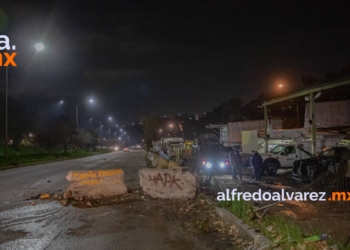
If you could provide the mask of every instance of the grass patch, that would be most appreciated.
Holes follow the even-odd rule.
[[[262,217],[261,214],[257,213],[254,208],[250,203],[243,200],[236,200],[232,201],[220,201],[217,205],[226,209],[238,217],[253,228],[260,231],[264,235],[269,239],[274,242],[279,242],[281,249],[295,249],[316,250],[321,249],[323,243],[321,241],[317,242],[307,242],[303,239],[312,236],[303,234],[301,228],[293,221],[285,217],[278,215],[266,215]],[[331,245],[337,244],[331,238],[326,242]],[[339,250],[346,250],[339,244],[338,244]],[[295,248],[298,246],[300,248]]]
[[[113,152],[113,150],[105,149],[100,149],[102,150],[92,151],[82,151],[74,152],[60,153],[62,152],[54,153],[40,153],[20,155],[9,155],[7,162],[4,157],[5,156],[0,157],[0,169],[5,167],[8,166],[16,166],[30,164],[45,162],[59,160],[65,160],[78,158],[91,156],[99,154],[108,153]]]

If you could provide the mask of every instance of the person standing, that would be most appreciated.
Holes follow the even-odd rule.
[[[253,151],[253,154],[251,162],[253,169],[253,170],[255,181],[261,181],[261,174],[263,162],[263,160],[261,156],[257,151]]]
[[[239,176],[241,181],[242,181],[242,157],[239,151],[235,149],[234,149],[230,152],[229,159],[230,157],[230,161],[232,168],[232,179],[234,180],[238,180],[237,176],[237,172]]]

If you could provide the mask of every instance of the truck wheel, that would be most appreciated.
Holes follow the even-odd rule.
[[[274,176],[277,172],[278,168],[277,164],[270,162],[271,163],[267,163],[267,165],[265,167],[266,173],[270,176]]]

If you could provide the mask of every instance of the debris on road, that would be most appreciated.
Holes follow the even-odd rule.
[[[68,199],[72,197],[72,191],[69,190],[67,191],[63,194],[63,198],[66,199]]]
[[[68,204],[68,200],[66,199],[64,199],[60,201],[63,206],[67,206]]]
[[[43,199],[49,199],[50,198],[50,194],[46,193],[47,194],[40,195],[40,197],[38,198]]]
[[[41,194],[40,192],[38,195],[33,196],[32,195],[30,199],[27,200],[29,200],[40,199],[38,198],[42,195]]]

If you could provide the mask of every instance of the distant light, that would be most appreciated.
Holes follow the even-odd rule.
[[[92,119],[94,118],[90,118],[90,121],[94,120]]]
[[[162,129],[159,129],[159,132],[162,132]]]
[[[112,120],[112,117],[107,118],[110,120]]]
[[[92,99],[90,99],[89,102],[92,103],[95,101]]]
[[[60,104],[63,104],[65,102],[62,100],[61,99]]]
[[[279,84],[278,87],[281,88],[283,87],[283,84]]]
[[[170,124],[169,127],[173,127],[173,124]]]
[[[29,137],[32,137],[33,136],[30,132],[29,135]]]
[[[44,50],[44,45],[41,43],[39,43],[35,45],[35,47],[37,51],[40,51]]]
[[[116,127],[118,127],[118,124],[116,124]]]
[[[120,131],[123,131],[121,128]]]

